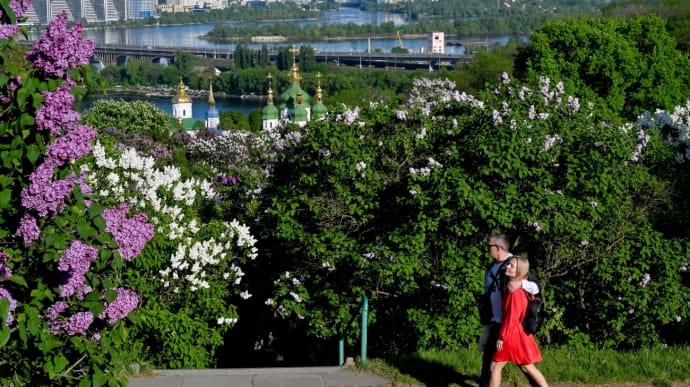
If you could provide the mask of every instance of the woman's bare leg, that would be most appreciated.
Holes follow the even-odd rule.
[[[493,361],[490,368],[491,372],[491,376],[490,380],[489,387],[500,387],[501,383],[502,375],[502,371],[507,362],[497,362]]]
[[[528,364],[526,365],[520,365],[521,369],[532,378],[532,381],[541,387],[548,387],[548,383],[542,373],[538,370],[534,364]]]

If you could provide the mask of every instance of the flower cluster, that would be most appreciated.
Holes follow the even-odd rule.
[[[0,39],[5,39],[13,37],[19,34],[20,30],[19,25],[14,23],[11,23],[8,15],[0,10]],[[26,11],[29,7],[32,1],[12,0],[9,3],[10,7],[15,15],[15,19],[18,21],[22,20]]]
[[[49,25],[47,31],[43,34],[39,40],[35,42],[32,49],[26,55],[26,59],[32,62],[35,68],[43,71],[45,76],[62,78],[68,75],[68,70],[83,65],[88,65],[91,57],[95,48],[95,41],[91,40],[82,40],[82,35],[83,27],[81,23],[76,23],[68,31],[66,28],[68,21],[68,17],[67,13],[63,11]]]
[[[9,312],[7,317],[6,315],[6,325],[10,325],[13,323],[14,319],[12,312],[16,309],[17,303],[15,299],[11,295],[7,289],[0,287],[0,299],[7,299],[9,302]],[[9,256],[4,252],[0,252],[0,282],[6,281],[12,274],[12,270],[6,265],[9,260]]]
[[[117,292],[117,297],[113,302],[109,303],[106,302],[104,311],[98,316],[100,319],[104,319],[111,324],[115,324],[120,319],[125,317],[138,306],[139,298],[135,293],[125,288],[118,288],[114,290]]]
[[[210,199],[215,197],[215,192],[212,188],[212,184],[205,180],[182,180],[180,169],[167,166],[161,170],[155,168],[155,159],[148,157],[141,157],[134,148],[129,148],[122,153],[117,160],[106,156],[105,148],[97,141],[93,150],[96,169],[88,176],[88,182],[97,188],[97,194],[102,197],[110,197],[116,200],[125,202],[142,210],[149,209],[154,212],[172,215],[172,224],[183,220],[181,206],[192,206],[200,197]],[[160,197],[159,193],[168,196],[172,196],[174,200],[171,204],[164,203],[164,199]],[[178,238],[182,235],[168,234],[171,239]],[[158,231],[164,232],[162,223]],[[157,224],[161,220],[152,219]]]
[[[154,235],[153,225],[148,223],[148,218],[146,214],[138,214],[128,219],[127,216],[129,208],[126,204],[122,204],[116,208],[104,210],[102,216],[106,223],[106,231],[111,233],[118,246],[118,251],[124,260],[130,260],[139,255],[147,243]]]
[[[193,241],[189,237],[185,242],[179,244],[176,252],[171,258],[171,266],[159,272],[166,288],[171,287],[175,293],[180,290],[180,280],[189,283],[190,290],[208,289],[210,285],[208,281],[208,268],[217,265],[222,261],[228,260],[228,252],[233,250],[233,245],[246,250],[250,259],[255,259],[259,252],[255,246],[256,239],[249,233],[249,229],[236,221],[224,224],[225,232],[221,233],[218,238],[212,238],[201,241]],[[239,285],[244,274],[240,267],[231,262],[228,272],[222,274],[225,280],[233,278],[235,285]],[[246,293],[244,297],[248,298],[250,294]]]
[[[665,137],[665,142],[677,150],[676,159],[677,163],[684,163],[690,161],[690,99],[685,106],[676,106],[672,113],[662,110],[658,110],[654,113],[647,111],[638,117],[637,124],[643,128],[652,128],[661,132]],[[648,136],[644,137],[638,136],[638,146],[644,146],[648,140]],[[644,130],[640,130],[641,134],[644,134]]]
[[[89,246],[78,240],[74,240],[69,248],[63,254],[58,264],[58,270],[68,273],[66,283],[60,284],[61,296],[68,297],[77,292],[77,297],[82,298],[85,293],[92,289],[84,286],[85,280],[85,275],[89,270],[90,265],[96,258],[99,252],[96,248]]]

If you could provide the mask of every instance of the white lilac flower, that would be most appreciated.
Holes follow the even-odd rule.
[[[645,273],[643,276],[642,280],[640,281],[639,285],[644,288],[648,284],[651,279],[651,277],[649,273]]]

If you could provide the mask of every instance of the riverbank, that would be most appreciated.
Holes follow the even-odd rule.
[[[95,98],[101,98],[105,97],[113,99],[131,99],[132,96],[142,99],[168,100],[174,97],[177,92],[177,88],[155,87],[125,87],[115,86],[117,87],[108,89],[103,93],[96,93]],[[219,98],[243,100],[256,102],[260,102],[266,100],[266,96],[253,93],[240,95],[226,93],[221,91],[214,91],[214,98]],[[209,90],[200,90],[186,89],[185,91],[192,99],[207,99],[209,94]]]

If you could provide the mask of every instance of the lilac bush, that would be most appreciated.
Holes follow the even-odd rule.
[[[331,121],[311,123],[285,143],[285,152],[277,156],[266,197],[262,237],[271,247],[271,265],[258,269],[273,274],[275,291],[264,296],[273,313],[319,338],[344,337],[354,345],[359,328],[358,316],[363,295],[369,296],[372,331],[386,333],[368,342],[379,353],[407,351],[419,348],[453,348],[473,344],[480,331],[474,296],[482,292],[483,274],[489,262],[485,247],[486,234],[507,231],[518,243],[513,251],[528,256],[545,289],[542,295],[550,311],[541,341],[580,346],[633,347],[674,342],[673,333],[686,329],[690,311],[687,300],[687,268],[690,261],[688,243],[673,227],[674,206],[683,202],[671,194],[682,187],[684,170],[668,167],[675,163],[674,153],[686,153],[685,112],[666,125],[670,147],[663,142],[662,131],[597,113],[594,105],[566,89],[563,83],[544,77],[526,85],[503,75],[496,85],[474,96],[455,89],[454,83],[440,80],[416,80],[403,107],[374,103],[365,107],[345,109]]]
[[[17,25],[31,2],[16,0],[0,0],[0,9],[0,128],[2,147],[0,154],[0,237],[3,241],[0,264],[0,384],[77,385],[126,384],[127,368],[136,355],[126,343],[127,329],[123,319],[136,319],[133,312],[139,303],[136,291],[123,275],[126,263],[137,258],[153,235],[153,226],[144,214],[130,214],[126,205],[99,202],[77,161],[92,152],[92,143],[98,134],[91,126],[79,124],[80,115],[71,109],[76,97],[71,93],[91,81],[91,73],[87,65],[94,49],[94,41],[82,41],[82,26],[78,23],[67,29],[67,15],[63,13],[50,23],[47,30],[25,53],[16,36],[23,30]],[[123,228],[135,229],[136,235],[123,232]]]
[[[120,143],[104,137],[97,140],[91,157],[82,161],[81,169],[88,174],[87,182],[94,188],[94,196],[102,201],[123,202],[120,206],[104,211],[105,228],[119,245],[134,250],[141,245],[136,237],[150,232],[149,226],[155,228],[153,239],[143,249],[141,258],[133,261],[127,276],[140,295],[138,312],[142,323],[133,329],[130,345],[135,348],[146,348],[146,358],[158,367],[173,368],[204,368],[213,366],[215,350],[224,344],[223,336],[239,321],[237,304],[251,297],[244,279],[245,266],[257,257],[256,241],[248,227],[236,220],[224,221],[205,215],[202,210],[219,202],[220,187],[205,178],[197,176],[185,178],[181,170],[173,165],[159,166],[156,160]],[[119,306],[131,305],[136,301],[121,291],[118,297],[105,311],[107,317],[116,316]],[[128,220],[128,224],[121,223],[128,210],[146,213]],[[138,220],[149,219],[151,223],[134,223]],[[127,251],[121,251],[122,258],[128,257]],[[166,340],[173,333],[177,340]],[[210,178],[217,173],[210,171]],[[126,244],[121,238],[127,238]]]

